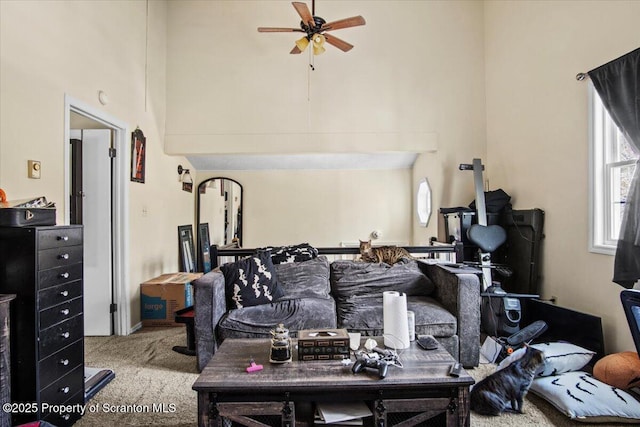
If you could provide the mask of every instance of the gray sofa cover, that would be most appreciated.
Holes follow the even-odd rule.
[[[195,296],[195,331],[198,371],[203,370],[220,343],[227,338],[269,338],[271,329],[282,322],[295,338],[297,331],[305,329],[340,328],[370,336],[381,336],[383,331],[382,292],[392,290],[406,293],[408,309],[415,313],[416,335],[431,334],[465,367],[477,366],[479,362],[480,330],[480,282],[476,275],[462,269],[410,260],[392,265],[339,260],[329,263],[325,256],[321,256],[310,261],[275,265],[276,275],[285,295],[274,303],[228,310],[225,301],[225,283],[223,274],[218,271],[209,272],[194,282]]]

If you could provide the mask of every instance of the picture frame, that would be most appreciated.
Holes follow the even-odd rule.
[[[179,255],[179,263],[183,272],[195,272],[194,251],[193,229],[191,225],[182,225],[178,227]]]
[[[141,130],[138,128],[132,133],[131,146],[131,181],[135,182],[144,183],[145,181],[145,168],[146,146],[146,138]]]
[[[212,266],[211,256],[210,249],[210,244],[209,223],[202,223],[198,225],[198,242],[199,246],[198,261],[199,271],[206,273],[212,270]]]

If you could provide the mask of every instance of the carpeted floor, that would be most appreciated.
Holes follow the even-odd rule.
[[[186,335],[183,327],[169,328],[145,328],[129,336],[87,337],[85,341],[85,362],[87,366],[114,369],[116,377],[86,405],[86,413],[76,426],[80,427],[99,426],[176,426],[184,427],[197,425],[197,394],[190,388],[198,376],[195,364],[195,357],[182,355],[172,351],[173,345],[186,345]],[[549,404],[536,396],[528,395],[524,407],[524,414],[507,413],[499,417],[486,417],[471,413],[471,426],[511,427],[530,426],[584,426],[584,424],[570,421]],[[493,365],[483,365],[467,372],[478,381],[494,371]]]

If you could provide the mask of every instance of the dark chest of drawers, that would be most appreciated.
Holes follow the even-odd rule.
[[[83,307],[83,231],[81,226],[49,226],[45,227],[0,227],[0,293],[16,294],[11,311],[11,397],[13,404],[26,403],[31,405],[28,410],[12,413],[13,425],[43,419],[57,426],[72,425],[81,415],[76,411],[52,411],[55,405],[84,405],[84,330]]]

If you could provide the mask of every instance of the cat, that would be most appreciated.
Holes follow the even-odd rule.
[[[527,345],[524,355],[503,369],[495,372],[474,385],[470,393],[470,408],[481,415],[499,415],[510,407],[513,412],[522,413],[523,400],[531,385],[537,373],[544,368],[544,353]]]
[[[403,258],[416,259],[410,255],[408,251],[403,248],[395,246],[388,246],[372,247],[371,240],[365,241],[360,240],[360,252],[361,260],[365,262],[384,263],[392,265],[401,261]]]

